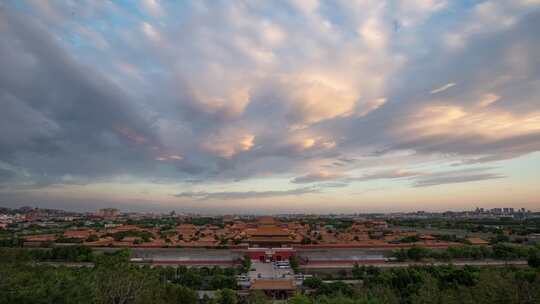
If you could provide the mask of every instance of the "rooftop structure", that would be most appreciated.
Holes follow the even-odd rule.
[[[294,284],[293,280],[290,279],[286,280],[274,280],[258,279],[260,280],[256,280],[251,286],[250,289],[253,290],[261,290],[270,291],[270,290],[274,291],[278,290],[293,291],[297,288]]]
[[[282,228],[275,226],[263,226],[249,231],[248,234],[247,243],[251,245],[266,246],[274,246],[284,244],[298,243],[299,241],[294,238],[292,234],[288,229]]]
[[[257,219],[257,223],[262,226],[269,225],[274,225],[276,224],[276,220],[273,217],[269,216],[262,216]]]
[[[488,245],[489,243],[489,242],[483,239],[476,237],[471,237],[466,239],[468,240],[466,241],[470,242],[471,245]]]
[[[259,227],[254,230],[250,233],[251,236],[262,237],[266,237],[285,236],[289,236],[290,232],[286,229],[274,226],[262,226],[264,227]]]

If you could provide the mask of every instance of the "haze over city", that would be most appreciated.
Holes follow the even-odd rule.
[[[177,211],[211,213],[322,213],[469,210],[479,207],[507,207],[540,210],[540,56],[540,0],[486,1],[409,0],[405,1],[132,1],[6,1],[0,4],[0,207],[30,206],[85,211],[108,207],[129,211]]]

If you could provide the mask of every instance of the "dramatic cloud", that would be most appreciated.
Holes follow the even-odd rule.
[[[0,132],[0,153],[4,160],[16,167],[22,167],[31,171],[45,172],[52,177],[67,174],[76,174],[96,176],[106,175],[124,170],[138,160],[142,161],[149,152],[139,147],[153,144],[153,131],[125,92],[110,82],[99,73],[79,64],[54,42],[54,38],[39,25],[18,15],[10,15],[1,10],[3,25],[0,29],[2,37],[0,44],[0,64],[3,68],[0,74],[0,102],[3,108],[1,122],[5,127]]]
[[[93,190],[86,196],[102,202],[123,196],[122,187],[146,186],[160,204],[177,204],[179,209],[186,200],[228,200],[265,197],[280,200],[291,196],[322,201],[330,194],[338,201],[352,204],[349,198],[363,191],[354,187],[393,189],[393,184],[411,188],[467,182],[496,179],[510,183],[522,174],[513,163],[528,158],[526,168],[534,167],[540,146],[540,37],[535,30],[540,27],[540,3],[536,1],[471,1],[420,0],[340,2],[309,1],[251,2],[208,1],[182,2],[143,0],[136,2],[94,1],[8,1],[0,6],[0,204],[15,197],[21,202],[35,202],[35,198],[49,190],[49,203],[57,196]],[[497,162],[497,174],[489,170],[465,171],[484,163]],[[263,192],[236,192],[226,187],[236,182],[246,189],[271,189]],[[155,198],[133,195],[128,197],[151,202]],[[314,187],[287,190],[299,184],[310,184]],[[194,183],[206,191],[189,192]],[[520,192],[530,202],[533,194]],[[460,166],[457,172],[447,171],[453,166]],[[534,174],[523,178],[531,183]]]

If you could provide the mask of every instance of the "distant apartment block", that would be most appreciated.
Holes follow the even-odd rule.
[[[119,210],[114,208],[105,208],[99,210],[96,215],[103,218],[114,218],[118,217],[119,213]]]

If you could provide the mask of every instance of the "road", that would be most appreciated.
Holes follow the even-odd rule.
[[[293,272],[291,268],[278,268],[271,263],[262,263],[257,261],[253,261],[251,269],[248,274],[251,281],[258,279],[281,279],[293,276]]]

